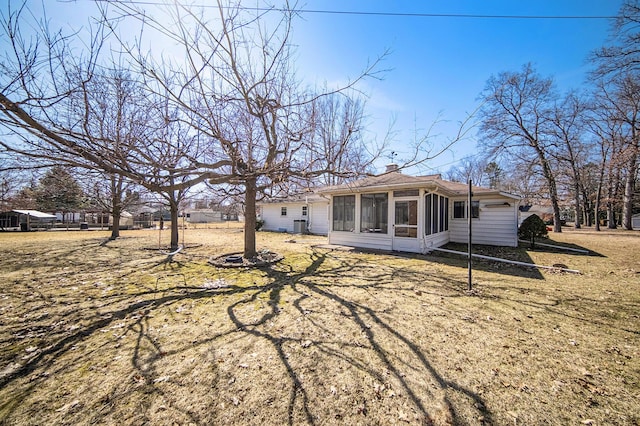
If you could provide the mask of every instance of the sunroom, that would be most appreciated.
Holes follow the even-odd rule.
[[[465,242],[469,235],[464,232],[467,227],[467,185],[445,181],[438,175],[411,177],[395,171],[357,181],[350,184],[327,188],[320,191],[330,198],[329,219],[329,243],[365,248],[409,252],[424,252],[452,241]],[[474,243],[512,246],[517,245],[517,205],[518,197],[491,189],[474,187],[474,195],[470,211],[474,222],[478,226],[479,237],[473,239]]]

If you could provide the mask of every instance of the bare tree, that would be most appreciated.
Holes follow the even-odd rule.
[[[146,26],[161,30],[161,34],[180,45],[184,62],[156,61],[140,49],[141,43],[132,44],[122,40],[150,90],[166,96],[171,105],[182,112],[182,120],[206,147],[205,154],[199,158],[198,167],[209,174],[207,178],[211,184],[240,188],[244,195],[245,221],[244,257],[256,256],[255,233],[256,199],[263,193],[292,180],[307,180],[330,173],[340,172],[341,160],[355,139],[345,133],[331,152],[324,151],[314,138],[315,120],[323,98],[333,94],[345,92],[363,78],[374,74],[375,62],[366,68],[355,80],[336,90],[318,93],[303,87],[295,74],[290,40],[294,11],[287,8],[264,12],[249,11],[238,4],[218,1],[217,8],[198,9],[177,4],[165,10],[169,25],[128,3],[114,4],[122,17],[141,19]],[[214,9],[215,17],[209,14]]]
[[[112,63],[112,56],[101,57],[101,48],[106,39],[103,23],[97,23],[96,28],[90,35],[88,48],[78,40],[85,40],[85,34],[80,32],[68,35],[50,30],[47,20],[34,20],[26,6],[13,10],[9,4],[7,12],[1,16],[3,37],[10,42],[11,48],[4,52],[2,62],[3,72],[0,77],[0,125],[7,131],[0,141],[1,150],[12,152],[46,164],[65,164],[75,167],[99,170],[116,180],[125,178],[163,195],[173,204],[189,188],[214,176],[201,169],[198,149],[203,147],[197,136],[178,129],[184,117],[167,103],[165,94],[144,90],[137,75],[122,70],[121,62]],[[178,246],[177,207],[172,225],[172,249]],[[27,37],[21,31],[25,25],[32,30]]]
[[[448,180],[465,183],[472,180],[475,185],[485,185],[488,177],[486,173],[487,165],[487,161],[483,158],[479,158],[471,156],[463,158],[457,165],[450,168],[445,174],[445,176]]]
[[[323,167],[334,172],[322,175],[316,182],[322,185],[335,185],[343,183],[351,178],[365,174],[373,174],[373,166],[372,162],[378,156],[382,146],[371,149],[363,139],[364,113],[364,103],[356,98],[337,93],[320,98],[316,102],[314,110],[314,137],[317,151],[312,154],[326,159],[327,164]],[[337,151],[342,155],[336,155]]]
[[[625,0],[613,24],[611,33],[610,44],[599,49],[593,52],[590,59],[596,64],[596,68],[593,73],[594,79],[615,79],[630,73],[637,75],[640,71],[640,2],[637,0]]]
[[[623,228],[629,230],[633,229],[632,225],[633,203],[635,192],[635,185],[638,175],[640,155],[640,75],[633,75],[629,74],[624,78],[620,79],[615,92],[616,101],[614,105],[617,117],[623,126],[625,132],[623,140],[624,144],[623,146],[622,159],[624,166],[624,192],[623,201],[622,224]]]
[[[607,163],[610,179],[610,188],[623,188],[621,192],[622,208],[622,226],[626,229],[632,229],[631,219],[633,210],[636,183],[640,166],[640,78],[628,73],[625,77],[606,82],[600,80],[598,92],[596,94],[597,110],[597,118],[592,125],[593,130],[599,137],[602,153],[609,152],[609,158]],[[615,191],[610,189],[610,197]]]
[[[619,179],[615,176],[619,175],[617,161],[622,139],[622,126],[609,106],[610,102],[606,87],[601,84],[591,103],[587,121],[590,131],[596,137],[595,144],[597,148],[598,176],[595,203],[596,230],[600,231],[599,214],[602,203],[606,205],[608,227],[615,228],[616,222],[614,213],[615,199],[614,193]]]
[[[561,100],[555,104],[550,116],[550,135],[558,142],[558,147],[551,154],[556,156],[561,166],[561,170],[567,169],[567,174],[570,180],[571,192],[574,198],[575,219],[574,226],[577,229],[581,228],[581,215],[584,206],[580,199],[583,192],[583,183],[581,171],[586,161],[587,148],[585,140],[583,121],[586,111],[586,105],[575,92],[570,92]]]
[[[640,2],[636,0],[625,0],[613,25],[609,44],[597,50],[590,57],[596,67],[592,74],[592,78],[597,82],[601,92],[605,93],[608,103],[604,106],[615,112],[616,118],[622,125],[623,134],[622,141],[623,150],[619,153],[623,158],[622,172],[624,176],[624,193],[622,203],[622,226],[626,229],[631,229],[631,218],[633,210],[636,183],[638,175],[640,152],[640,127],[638,123],[638,91],[640,87]]]
[[[141,202],[139,187],[120,175],[112,174],[108,174],[98,171],[90,171],[83,174],[86,181],[84,186],[84,190],[88,198],[87,203],[89,207],[99,209],[99,213],[107,212],[111,214],[113,222],[110,239],[115,241],[120,235],[120,221],[122,212],[129,211],[138,207]]]
[[[481,109],[482,123],[480,129],[483,144],[492,156],[507,154],[525,156],[532,155],[544,177],[553,210],[555,232],[561,232],[561,219],[555,169],[552,162],[553,158],[554,141],[549,137],[549,119],[551,115],[551,108],[555,99],[552,79],[539,76],[530,64],[525,64],[520,72],[503,72],[490,78],[482,95],[484,103]]]

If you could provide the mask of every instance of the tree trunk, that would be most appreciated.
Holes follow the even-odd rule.
[[[551,202],[553,210],[554,224],[554,232],[562,233],[561,220],[558,197],[557,187],[554,175],[550,164],[546,157],[544,152],[536,142],[531,141],[531,145],[535,148],[543,171],[543,175],[547,182]]]
[[[528,133],[523,127],[521,127],[528,136],[527,137],[529,145],[535,150],[539,163],[542,169],[542,172],[547,184],[551,203],[552,204],[554,223],[554,232],[562,232],[557,186],[554,173],[545,151],[538,141],[539,140]]]
[[[632,230],[633,200],[635,185],[635,181],[637,162],[637,155],[632,155],[628,162],[627,173],[625,180],[625,185],[623,201],[622,218],[622,228],[626,230]]]
[[[579,182],[575,181],[575,215],[574,228],[576,229],[580,229],[581,227],[581,214],[580,191],[580,187]]]
[[[113,221],[112,231],[110,239],[113,240],[117,239],[120,235],[120,221],[122,210],[122,206],[121,202],[122,196],[122,178],[112,174],[110,177],[111,195],[112,199],[111,201]]]
[[[177,250],[179,245],[179,231],[178,227],[179,215],[178,204],[174,199],[169,200],[169,204],[171,219],[171,231],[170,246],[170,250],[173,251]]]
[[[598,184],[595,203],[595,229],[596,231],[600,231],[600,222],[599,218],[600,204],[601,198],[602,180],[602,176]]]
[[[615,209],[614,204],[610,202],[607,207],[607,214],[608,228],[611,229],[616,229],[617,227],[616,219],[615,214]]]
[[[119,205],[113,205],[112,212],[113,222],[111,235],[109,239],[113,240],[117,239],[120,235],[120,229],[121,209]]]
[[[256,224],[256,209],[257,183],[255,178],[247,179],[245,195],[245,213],[244,236],[244,258],[252,258],[257,255],[256,246],[256,232],[255,228]]]

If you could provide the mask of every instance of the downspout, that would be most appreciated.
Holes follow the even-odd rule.
[[[304,233],[307,234],[311,233],[310,232],[311,226],[311,207],[309,204],[308,200],[308,196],[305,196],[305,204],[307,208],[306,228]]]
[[[519,213],[519,209],[520,203],[523,200],[519,199],[518,199],[515,204],[515,210],[514,215],[515,213],[515,243],[514,247],[518,247],[518,241],[519,221],[519,217],[520,217]]]

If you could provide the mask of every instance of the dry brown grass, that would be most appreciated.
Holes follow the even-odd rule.
[[[186,244],[203,244],[176,255],[174,264],[163,262],[167,256],[143,248],[158,245],[158,231],[125,231],[122,239],[104,244],[108,234],[95,231],[19,233],[0,233],[0,422],[7,424],[232,424],[341,424],[530,425],[603,424],[638,425],[640,418],[640,233],[574,231],[551,235],[556,242],[591,249],[599,255],[587,256],[560,252],[499,249],[491,253],[547,265],[561,263],[582,271],[582,275],[538,271],[479,261],[474,272],[475,293],[466,293],[466,260],[440,256],[407,256],[323,248],[325,238],[279,234],[259,233],[259,246],[284,254],[286,259],[270,269],[216,269],[207,263],[209,256],[241,250],[242,236],[237,228],[186,230]]]

